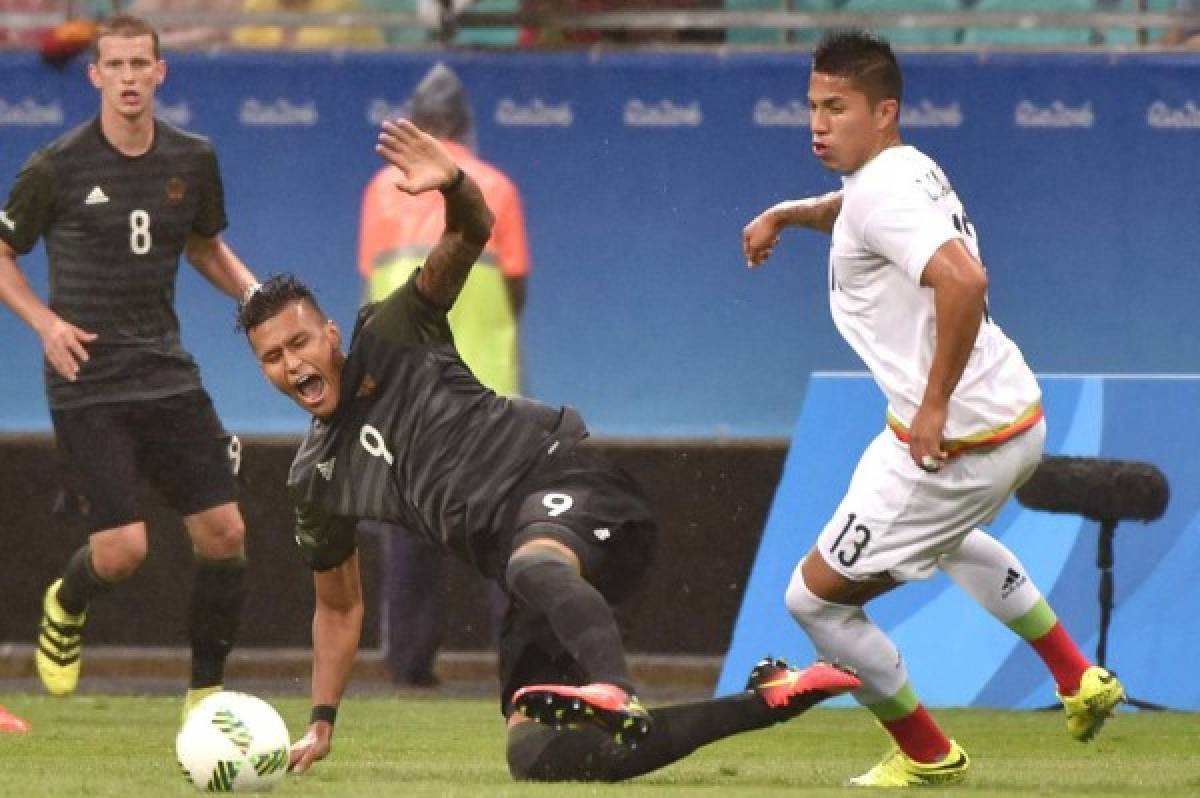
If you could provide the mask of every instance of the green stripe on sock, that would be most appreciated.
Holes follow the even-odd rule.
[[[1037,640],[1046,634],[1054,627],[1058,620],[1056,615],[1045,599],[1041,598],[1027,613],[1007,624],[1012,630],[1024,640],[1029,641]]]
[[[919,700],[910,682],[906,682],[896,694],[885,700],[867,707],[877,718],[881,722],[887,722],[903,718],[915,711],[919,704]]]

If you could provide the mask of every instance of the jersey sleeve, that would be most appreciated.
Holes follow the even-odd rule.
[[[18,175],[0,217],[0,237],[19,254],[23,255],[31,251],[39,238],[50,225],[56,213],[56,182],[54,169],[49,159],[43,152],[39,151],[30,157]]]
[[[365,326],[372,334],[393,343],[406,344],[436,345],[452,343],[453,339],[445,311],[425,298],[416,287],[416,278],[422,272],[419,268],[402,286],[376,305],[369,321]]]
[[[314,571],[324,571],[334,568],[346,561],[357,550],[357,518],[329,515],[310,503],[303,503],[296,506],[296,529],[295,540],[307,565]]]
[[[910,188],[899,190],[893,187],[886,191],[879,191],[863,218],[861,236],[867,248],[903,269],[915,282],[919,282],[929,260],[940,246],[949,240],[963,236],[955,227],[951,217],[945,209],[941,208],[915,184]]]
[[[208,238],[214,237],[227,227],[228,223],[225,210],[223,184],[215,151],[210,145],[205,148],[202,158],[202,188],[199,205],[192,227],[192,233]]]

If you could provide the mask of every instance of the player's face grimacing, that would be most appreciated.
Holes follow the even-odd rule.
[[[264,374],[275,387],[311,414],[326,418],[336,410],[340,395],[340,381],[343,359],[340,347],[340,331],[335,322],[325,318],[308,302],[297,300],[289,303],[276,315],[260,323],[248,332],[248,338]]]
[[[128,37],[109,35],[99,39],[97,59],[88,68],[91,83],[101,92],[101,103],[127,118],[135,118],[151,110],[153,95],[165,76],[166,64],[155,55],[153,39],[150,35]]]
[[[895,100],[884,99],[872,105],[866,94],[856,86],[850,78],[814,72],[811,75],[808,95],[811,115],[812,151],[827,169],[845,173],[855,172],[888,144],[898,105]]]

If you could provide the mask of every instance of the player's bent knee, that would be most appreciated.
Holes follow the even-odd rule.
[[[626,777],[619,766],[625,751],[615,744],[598,728],[585,726],[569,730],[557,730],[535,722],[524,722],[512,726],[508,731],[506,753],[509,772],[514,780],[541,782],[584,781],[617,781]]]
[[[244,545],[246,533],[245,523],[237,504],[229,502],[186,517],[185,524],[195,550],[200,557],[213,560],[228,559],[244,556]]]
[[[246,531],[244,525],[238,524],[222,528],[213,541],[215,549],[213,559],[226,559],[244,556],[244,551]]]
[[[834,624],[839,625],[849,622],[861,613],[861,609],[850,605],[844,605],[826,601],[815,595],[809,588],[804,579],[801,566],[797,566],[785,594],[785,606],[794,619],[803,627],[810,630],[819,626]]]
[[[104,561],[104,565],[96,564],[94,568],[98,577],[105,582],[112,584],[117,584],[125,581],[134,575],[145,560],[144,552],[141,557],[120,559],[111,558]]]
[[[821,603],[805,584],[801,568],[799,564],[794,571],[785,593],[785,605],[788,611],[797,622],[803,626],[813,622],[820,616]]]
[[[579,573],[578,558],[569,549],[553,540],[546,540],[544,546],[542,539],[534,539],[520,546],[510,558],[505,568],[505,582],[512,591],[520,594],[523,587],[533,574],[548,566],[556,570],[564,568]]]
[[[206,559],[217,560],[223,560],[243,557],[245,552],[245,525],[239,524],[227,524],[207,529],[203,533],[195,534],[193,544],[199,556]]]
[[[541,759],[553,737],[553,731],[532,721],[527,721],[513,726],[508,730],[506,749],[506,757],[509,771],[512,778],[519,781],[554,781],[550,770]]]
[[[92,559],[92,566],[96,576],[108,583],[119,583],[131,577],[140,567],[147,557],[148,545],[145,537],[132,534],[100,539],[95,538],[91,541]]]

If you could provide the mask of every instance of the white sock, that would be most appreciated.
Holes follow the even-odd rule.
[[[967,535],[957,552],[942,557],[939,564],[949,577],[982,607],[1003,623],[1009,624],[1029,612],[1042,596],[1018,559],[1007,547],[985,532],[976,527]]]
[[[809,636],[820,656],[832,662],[854,668],[864,686],[853,694],[857,701],[866,707],[893,697],[908,681],[907,669],[896,646],[867,616],[863,608],[824,601],[813,594],[804,582],[801,567],[797,566],[786,593],[785,602],[788,610]]]

